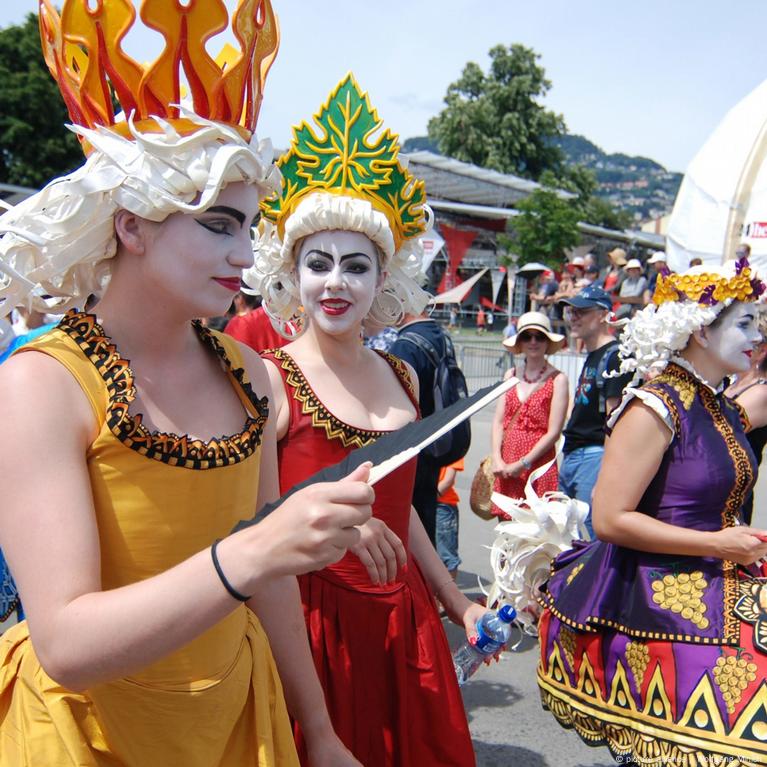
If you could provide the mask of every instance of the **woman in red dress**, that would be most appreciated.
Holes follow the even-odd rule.
[[[502,342],[514,353],[523,355],[524,361],[510,370],[507,376],[517,375],[521,382],[497,402],[492,429],[492,463],[495,476],[494,490],[511,498],[524,498],[524,487],[532,471],[553,459],[555,454],[555,445],[564,425],[568,401],[568,381],[566,375],[548,363],[546,356],[562,348],[565,342],[564,336],[552,332],[549,318],[538,312],[528,312],[519,318],[517,334]],[[558,490],[558,477],[556,464],[533,484],[536,494]],[[493,504],[492,514],[503,519],[510,517]]]
[[[292,149],[279,161],[285,178],[282,196],[265,201],[255,268],[245,277],[264,297],[264,305],[277,324],[293,320],[302,331],[293,343],[264,354],[274,393],[281,490],[285,490],[363,445],[418,418],[418,382],[411,368],[393,356],[366,348],[360,341],[365,318],[390,326],[405,311],[420,314],[428,298],[413,279],[418,267],[418,239],[428,227],[424,188],[397,161],[396,137],[385,131],[378,145],[372,136],[381,125],[351,75],[336,88],[315,120],[326,125],[332,115],[337,142],[331,146],[306,123],[295,129]],[[375,485],[373,519],[361,528],[361,543],[336,564],[299,580],[311,648],[335,730],[344,743],[366,767],[420,767],[424,765],[474,766],[473,749],[449,648],[435,604],[437,594],[449,617],[471,634],[484,609],[462,595],[431,544],[410,503],[416,466],[414,459]],[[352,147],[363,147],[377,158],[359,185],[354,163],[348,162]],[[301,762],[307,764],[302,732],[295,728]],[[390,203],[403,193],[408,199],[392,208]],[[337,171],[312,175],[313,166]],[[322,149],[316,166],[307,159]]]

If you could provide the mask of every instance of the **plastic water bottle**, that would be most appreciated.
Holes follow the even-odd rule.
[[[508,641],[511,634],[511,623],[517,615],[515,609],[509,605],[505,605],[496,612],[487,611],[476,624],[478,635],[474,644],[467,639],[453,654],[454,665],[459,685],[462,686],[475,672],[484,661],[499,651]]]

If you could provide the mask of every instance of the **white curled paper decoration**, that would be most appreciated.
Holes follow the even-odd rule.
[[[490,557],[495,579],[488,593],[488,605],[511,604],[517,612],[517,620],[525,634],[537,636],[537,621],[540,611],[536,598],[540,586],[548,579],[550,564],[556,556],[570,548],[574,539],[589,540],[590,536],[584,524],[589,511],[589,505],[559,492],[547,492],[541,498],[536,494],[532,484],[556,462],[556,458],[532,472],[526,484],[524,499],[513,499],[496,492],[492,494],[491,501],[513,519],[501,522],[494,528],[496,537],[490,549]]]

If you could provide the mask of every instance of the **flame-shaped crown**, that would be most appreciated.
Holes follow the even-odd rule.
[[[223,0],[187,0],[183,6],[179,0],[142,0],[140,18],[146,26],[159,32],[165,39],[164,50],[153,63],[143,66],[126,54],[120,45],[137,18],[132,0],[64,0],[60,17],[50,0],[40,0],[39,19],[43,51],[47,65],[58,83],[73,123],[86,128],[109,127],[126,136],[130,136],[125,122],[116,122],[113,97],[138,129],[152,132],[163,130],[152,118],[157,117],[169,121],[181,133],[193,132],[200,126],[179,117],[183,71],[191,95],[194,112],[203,118],[235,126],[247,140],[254,132],[262,99],[265,80],[279,45],[278,25],[269,0],[240,0],[232,17],[231,30],[240,47],[239,52],[231,46],[225,64],[213,59],[206,50],[206,41],[227,28],[229,15]]]

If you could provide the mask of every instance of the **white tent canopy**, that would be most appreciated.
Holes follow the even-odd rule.
[[[478,272],[470,278],[451,289],[435,296],[431,299],[430,303],[435,304],[461,303],[466,297],[472,288],[476,283],[489,269],[485,268]]]
[[[687,269],[690,258],[699,257],[705,262],[719,263],[733,257],[738,244],[746,241],[752,248],[752,263],[763,271],[767,264],[767,117],[767,80],[731,109],[692,161],[686,173],[675,202],[667,235],[667,254],[669,267],[676,271]]]

